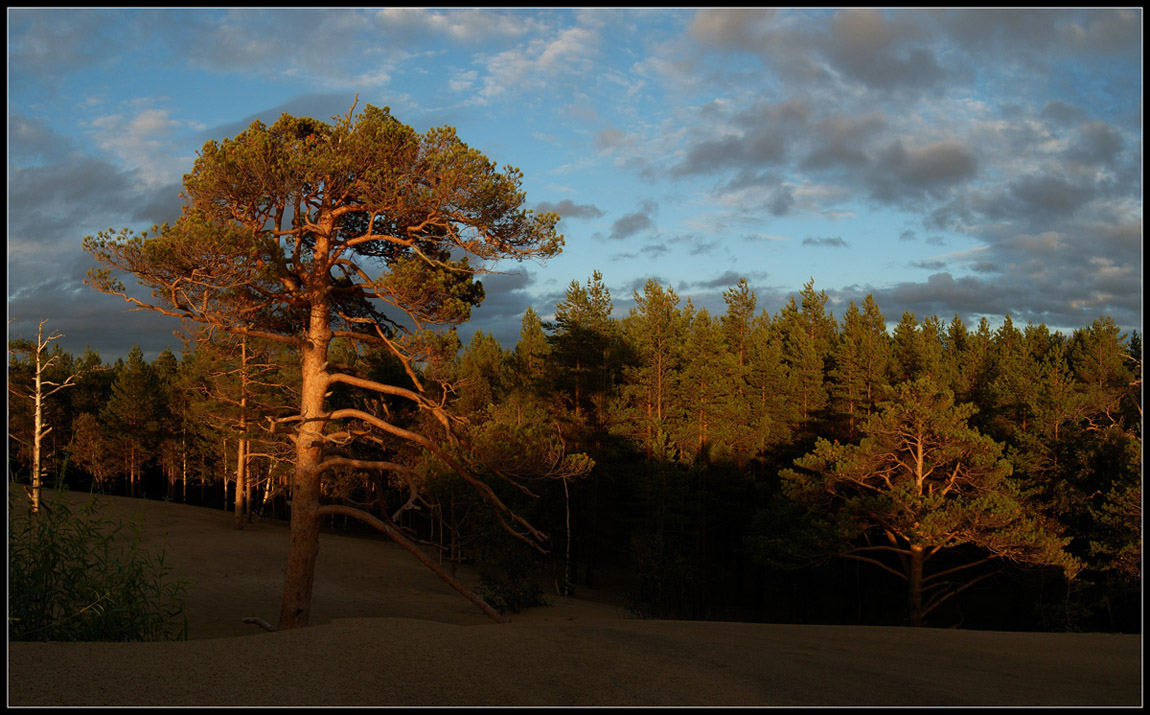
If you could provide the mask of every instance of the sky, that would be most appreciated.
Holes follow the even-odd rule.
[[[8,325],[10,337],[34,337],[40,319],[73,354],[92,347],[109,363],[139,344],[149,360],[166,347],[180,354],[179,322],[98,293],[82,281],[93,263],[80,249],[83,237],[111,228],[141,231],[179,216],[181,182],[205,141],[233,137],[257,119],[270,124],[284,113],[324,120],[375,104],[420,131],[446,125],[496,163],[521,169],[527,209],[560,213],[565,252],[545,262],[501,264],[484,281],[487,298],[459,333],[464,342],[479,328],[513,348],[527,306],[548,319],[573,280],[584,285],[597,269],[611,292],[616,317],[625,316],[650,278],[715,314],[724,311],[723,293],[744,277],[772,316],[812,278],[836,318],[872,294],[891,327],[907,312],[944,321],[1038,323],[1067,333],[1108,315],[1124,329],[1142,331],[1142,9],[1037,10],[501,9],[8,9]]]

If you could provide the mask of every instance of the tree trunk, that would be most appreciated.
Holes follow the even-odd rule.
[[[907,565],[908,569],[908,606],[909,622],[911,626],[920,627],[924,625],[923,599],[923,587],[924,547],[920,545],[910,545],[910,554]]]
[[[323,450],[323,433],[326,421],[325,396],[328,386],[326,370],[327,353],[331,338],[328,305],[321,303],[312,305],[307,346],[303,349],[300,424],[296,439],[296,462],[291,499],[289,551],[285,574],[282,608],[278,628],[282,630],[308,626],[315,564],[319,546],[320,517],[319,513],[321,465]]]
[[[237,530],[243,530],[246,507],[246,501],[249,491],[247,475],[247,465],[248,441],[245,435],[247,427],[246,418],[247,367],[246,338],[242,338],[241,343],[239,436],[237,446],[236,484],[234,502],[235,520],[234,525]]]
[[[245,505],[245,499],[247,492],[247,470],[246,466],[248,441],[242,437],[238,440],[237,451],[236,484],[234,500],[234,528],[241,531],[244,525]]]
[[[566,519],[565,569],[564,570],[564,579],[560,595],[569,596],[573,595],[573,583],[571,549],[572,536],[570,500],[568,482],[564,477],[563,481],[565,501]]]
[[[35,389],[34,402],[34,419],[32,481],[32,514],[38,514],[40,509],[42,482],[42,468],[41,459],[43,431],[42,386],[42,369],[39,348],[36,355]]]

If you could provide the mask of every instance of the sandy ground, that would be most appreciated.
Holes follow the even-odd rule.
[[[146,546],[166,544],[168,560],[189,583],[189,641],[161,643],[8,643],[8,706],[644,706],[665,705],[790,706],[1140,706],[1142,702],[1141,637],[1136,635],[1014,633],[944,630],[637,620],[602,594],[585,590],[581,598],[549,597],[553,604],[514,616],[511,623],[495,624],[408,554],[390,542],[333,534],[321,536],[311,628],[270,633],[240,621],[249,615],[276,622],[287,541],[287,523],[263,521],[236,532],[226,511],[102,496],[105,508],[144,519]],[[461,580],[475,587],[474,573],[463,572]]]

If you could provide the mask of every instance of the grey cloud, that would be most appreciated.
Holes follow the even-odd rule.
[[[564,219],[570,219],[601,218],[605,213],[592,204],[577,204],[567,198],[557,203],[551,202],[543,202],[537,205],[535,209],[537,213],[553,212],[558,214]]]
[[[53,86],[58,79],[70,71],[110,63],[116,53],[115,46],[124,40],[124,34],[129,34],[131,24],[121,11],[52,8],[48,9],[9,9],[8,38],[9,82],[20,84],[33,80]]]
[[[924,146],[905,148],[900,140],[896,140],[879,154],[873,166],[868,169],[866,180],[873,198],[886,202],[899,202],[908,197],[920,197],[924,195],[941,198],[955,185],[973,178],[977,171],[977,164],[972,152],[962,143],[952,140],[947,140]]]
[[[1109,164],[1117,158],[1124,147],[1124,141],[1119,133],[1104,122],[1095,121],[1083,124],[1079,129],[1078,141],[1067,151],[1067,159],[1091,165]]]
[[[976,173],[976,162],[972,153],[966,146],[956,140],[947,140],[925,146],[906,149],[899,140],[895,142],[880,156],[881,168],[895,176],[904,187],[943,187],[973,178]]]
[[[625,134],[620,130],[615,127],[600,131],[596,136],[595,141],[596,150],[609,150],[622,145],[625,143]]]
[[[658,208],[652,201],[644,201],[640,211],[627,214],[614,221],[612,224],[609,236],[612,239],[621,239],[629,237],[655,226],[652,216]]]
[[[1079,51],[1106,56],[1121,55],[1140,59],[1142,52],[1142,23],[1141,10],[1136,8],[1110,9],[1095,8],[1081,11],[1076,15],[1077,22],[1062,27],[1061,37],[1065,39],[1070,46]]]
[[[734,271],[728,271],[711,279],[692,283],[690,287],[711,289],[718,288],[728,289],[737,286],[740,279],[745,276]]]
[[[625,238],[650,228],[654,226],[654,223],[649,215],[643,212],[634,212],[621,217],[612,223],[610,238],[615,239],[620,239]]]
[[[923,283],[904,282],[889,288],[872,291],[885,315],[897,315],[908,309],[920,316],[937,315],[944,318],[957,313],[969,326],[980,316],[999,318],[1008,314],[1017,322],[1043,323],[1053,330],[1069,331],[1088,325],[1101,315],[1110,315],[1120,326],[1141,328],[1141,313],[1138,293],[1119,293],[1130,288],[1130,281],[1099,281],[1083,275],[1074,276],[1060,271],[1044,271],[1041,266],[1011,267],[1009,281],[1002,280],[997,269],[991,278],[972,276],[955,277],[946,272],[933,274]],[[1091,302],[1074,299],[1081,291],[1066,292],[1065,281],[1083,279],[1099,298]]]
[[[1030,175],[1014,181],[1009,185],[1009,196],[1015,200],[1015,206],[1006,208],[1007,213],[1019,210],[1027,214],[1034,213],[1046,216],[1070,216],[1090,200],[1094,193],[1093,188],[1079,183],[1073,183],[1059,176],[1042,176]]]
[[[772,21],[778,14],[778,10],[762,8],[739,8],[735,9],[704,9],[697,12],[688,29],[689,35],[699,43],[715,47],[754,51],[759,49],[762,35]]]
[[[933,87],[952,77],[953,73],[940,66],[930,48],[930,39],[919,25],[904,20],[905,15],[899,15],[894,19],[887,19],[881,11],[869,9],[850,9],[837,12],[831,22],[831,37],[827,49],[827,56],[839,71],[860,81],[874,89]]]
[[[40,121],[29,118],[19,113],[9,114],[8,134],[9,162],[45,162],[54,163],[61,160],[73,151],[73,144],[69,139],[55,132]]]
[[[940,29],[967,51],[974,53],[1000,52],[1017,53],[1042,53],[1059,43],[1058,28],[1061,20],[1069,19],[1068,15],[1057,11],[1022,9],[962,9],[935,13]]]
[[[88,346],[98,352],[104,361],[111,362],[126,355],[132,345],[140,345],[149,361],[167,347],[178,353],[183,342],[172,334],[181,327],[179,320],[151,311],[130,310],[128,304],[119,297],[103,295],[82,282],[93,261],[77,250],[61,254],[50,261],[23,263],[17,269],[10,264],[11,276],[17,271],[27,274],[21,282],[10,281],[8,306],[9,336],[32,337],[40,320],[47,318],[47,327],[64,334],[58,342],[60,348],[78,356]],[[131,294],[147,299],[147,293],[130,278],[124,281]]]
[[[767,209],[770,214],[774,216],[784,216],[790,213],[795,204],[795,199],[792,191],[790,187],[779,187],[772,192],[767,202]]]
[[[1023,215],[1022,221],[985,226],[977,237],[986,244],[971,256],[966,268],[976,275],[953,279],[949,273],[936,276],[926,284],[904,283],[890,290],[891,300],[914,310],[932,309],[948,303],[971,314],[1002,315],[1009,313],[1016,318],[1046,323],[1050,328],[1067,329],[1084,326],[1102,315],[1110,315],[1124,327],[1140,327],[1142,286],[1141,225],[1140,218],[1103,217],[1106,221],[1082,221],[1063,217],[1057,222],[1058,231],[1040,227],[1051,225]],[[1023,225],[1039,226],[1036,232],[1028,232]]]
[[[840,237],[808,237],[803,238],[802,245],[843,248],[849,247],[846,241]]]
[[[666,244],[659,242],[649,242],[642,247],[641,252],[653,258],[669,253],[670,249]]]
[[[183,32],[184,50],[191,62],[215,71],[225,72],[237,70],[268,73],[281,76],[293,68],[308,72],[332,69],[353,50],[348,36],[364,31],[369,25],[361,10],[321,9],[250,9],[221,13],[186,13],[188,25]],[[308,38],[306,42],[297,41],[301,37]]]
[[[1082,121],[1086,118],[1086,112],[1081,108],[1077,106],[1061,100],[1053,100],[1046,103],[1041,110],[1039,114],[1043,117],[1064,125],[1068,125]]]
[[[485,299],[480,305],[472,310],[471,320],[459,328],[459,337],[465,346],[477,329],[491,333],[504,348],[512,348],[518,340],[522,317],[527,307],[534,305],[541,314],[547,313],[551,306],[541,306],[528,289],[535,284],[534,276],[527,269],[508,274],[489,274],[481,278],[485,291]]]
[[[1014,300],[1025,300],[1024,292],[1019,285],[999,284],[988,285],[985,281],[975,277],[961,277],[956,279],[948,272],[932,274],[925,283],[904,282],[884,291],[875,293],[876,300],[886,314],[900,314],[905,310],[911,310],[920,318],[935,315],[945,316],[947,311],[970,315],[980,314],[997,315],[1002,306],[1016,304]],[[889,313],[893,309],[899,313]]]
[[[128,176],[121,170],[102,160],[76,155],[68,163],[29,167],[9,166],[9,241],[30,242],[43,246],[81,237],[85,231],[93,232],[109,226],[93,224],[97,217],[103,221],[110,208],[124,216],[132,214],[136,194]]]
[[[723,238],[714,238],[710,240],[704,240],[697,237],[691,237],[690,241],[694,244],[689,253],[694,256],[710,254],[725,246]]]
[[[824,118],[815,125],[813,134],[815,146],[803,161],[802,166],[809,169],[818,169],[838,167],[861,167],[867,165],[869,161],[866,151],[867,143],[886,127],[886,119],[882,112],[876,111],[857,117],[840,115]]]
[[[325,92],[302,94],[288,101],[246,117],[238,121],[212,127],[200,133],[198,139],[201,143],[233,137],[243,132],[256,120],[268,125],[272,124],[284,114],[300,117],[308,117],[329,123],[332,117],[345,115],[355,101],[355,92]],[[362,110],[365,105],[362,97],[356,110]]]
[[[734,116],[731,123],[742,131],[713,139],[711,132],[703,133],[697,132],[683,161],[672,169],[672,175],[679,176],[711,172],[729,168],[747,168],[760,169],[765,166],[781,165],[788,159],[790,149],[811,117],[812,109],[808,102],[800,100],[790,100],[782,102],[758,104]]]
[[[1137,9],[1082,8],[1075,9],[994,9],[954,10],[931,14],[937,18],[939,28],[968,52],[985,54],[991,52],[1007,57],[1076,56],[1125,56],[1131,58],[1141,58],[1141,18]]]

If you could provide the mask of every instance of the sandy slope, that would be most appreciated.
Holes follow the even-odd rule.
[[[1141,638],[1129,635],[1017,633],[636,620],[608,601],[552,597],[553,605],[515,616],[510,624],[496,625],[401,549],[387,542],[336,535],[322,536],[310,629],[268,633],[240,621],[248,615],[276,621],[287,538],[285,523],[264,521],[235,532],[228,513],[195,507],[104,497],[106,508],[143,518],[147,543],[166,543],[168,558],[191,583],[188,604],[191,640],[185,642],[109,644],[9,643],[8,705],[1081,705],[1141,705]],[[473,574],[462,575],[474,587]]]

